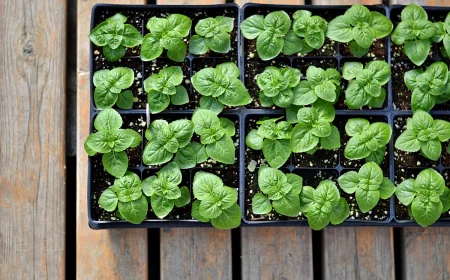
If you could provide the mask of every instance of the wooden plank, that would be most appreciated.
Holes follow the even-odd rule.
[[[77,59],[78,84],[77,125],[77,242],[77,259],[76,266],[78,279],[148,279],[148,245],[147,241],[148,231],[144,229],[126,229],[94,231],[90,229],[88,225],[87,191],[87,155],[82,145],[89,133],[89,108],[90,104],[89,83],[89,41],[88,37],[90,24],[91,7],[97,2],[108,3],[145,3],[144,0],[100,1],[90,0],[78,0],[78,35],[77,46],[78,50]]]
[[[247,3],[253,3],[272,4],[276,4],[295,5],[302,5],[304,4],[304,0],[235,0],[235,3],[239,5],[240,6],[242,6]]]
[[[450,279],[450,228],[426,228],[413,227],[404,229],[404,270],[405,279],[411,280],[420,279]]]
[[[0,279],[63,279],[65,274],[65,122],[66,64],[66,35],[67,1],[55,0],[38,0],[34,1],[0,1],[0,25],[2,50],[0,54],[0,226]]]
[[[393,232],[392,228],[378,227],[352,227],[336,228],[326,228],[323,233],[323,257],[324,255],[323,267],[324,279],[395,279],[393,240]]]
[[[383,4],[383,1],[381,0],[312,0],[312,3],[315,5],[350,5],[358,3],[364,5],[370,5]]]
[[[157,4],[160,5],[211,5],[222,4],[226,2],[223,0],[157,0]]]
[[[450,1],[448,0],[390,0],[390,4],[392,5],[399,4],[403,5],[407,5],[411,3],[415,3],[419,5],[426,6],[450,6]]]
[[[242,279],[313,279],[312,240],[311,230],[306,227],[259,227],[257,228],[241,228]]]
[[[176,229],[168,228],[166,229],[161,229],[161,279],[223,279],[231,279],[232,268],[231,257],[231,232],[228,230],[219,230],[212,228],[180,228]]]

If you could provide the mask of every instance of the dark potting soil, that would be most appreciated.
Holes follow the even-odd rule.
[[[202,58],[196,58],[192,60],[192,76],[193,76],[199,71],[206,68],[214,68],[218,65],[222,63],[229,62],[234,62],[239,67],[237,58],[206,58],[200,57]],[[203,96],[199,93],[198,93],[196,89],[192,86],[192,93],[190,96],[190,103],[189,103],[192,108],[190,109],[194,109],[200,106],[200,98]],[[232,107],[224,106],[224,110],[233,109],[237,108],[236,107]]]
[[[174,105],[170,103],[166,110],[180,110],[193,109],[196,107],[193,103],[193,96],[190,83],[190,62],[187,58],[183,63],[175,62],[165,57],[160,57],[152,61],[144,62],[144,75],[143,82],[153,74],[157,74],[163,69],[172,66],[177,66],[181,67],[183,74],[183,79],[181,85],[184,86],[187,91],[189,98],[189,102],[183,105]],[[148,100],[148,94],[144,90],[143,94],[145,97],[145,102],[146,104]],[[145,108],[145,104],[144,105],[143,109]]]
[[[134,101],[132,109],[145,109],[145,105],[147,102],[147,98],[145,94],[143,94],[143,83],[142,64],[140,58],[123,58],[116,62],[110,62],[103,57],[100,57],[100,54],[94,54],[94,72],[100,70],[105,70],[103,69],[111,70],[118,67],[124,67],[131,68],[134,73],[134,81],[129,89],[133,92]],[[112,108],[119,109],[115,104]]]
[[[363,58],[367,57],[368,58],[375,58],[384,60],[386,57],[387,41],[386,37],[382,39],[376,39],[370,48],[368,53],[367,54],[363,56]],[[340,53],[344,56],[353,56],[351,53],[350,48],[348,43],[340,43],[339,45],[339,49]]]
[[[400,168],[395,170],[395,186],[407,179],[415,179],[420,172],[426,168]],[[403,205],[396,197],[395,199],[395,217],[400,220],[413,220],[408,213],[407,206]],[[450,182],[450,170],[443,170],[442,174],[447,186],[449,186]],[[441,214],[441,218],[450,218],[450,211],[446,211],[448,212]]]
[[[354,118],[363,118],[369,121],[371,124],[377,122],[382,122],[387,123],[387,118],[379,116],[370,117],[358,116],[336,116],[334,123],[338,129],[341,133],[341,146],[339,150],[340,152],[340,162],[341,166],[348,168],[359,168],[366,163],[365,159],[357,160],[351,160],[344,157],[344,151],[348,141],[351,137],[345,133],[345,126],[348,120]],[[380,167],[384,170],[389,170],[389,150],[387,147],[384,159]]]
[[[397,171],[398,168],[419,167],[436,167],[439,163],[439,161],[434,161],[427,159],[421,155],[420,151],[412,153],[402,151],[398,149],[395,149],[394,154],[394,166]],[[394,118],[394,128],[393,132],[394,142],[398,138],[403,131],[406,130],[406,126],[407,116],[399,116]],[[443,150],[445,147],[443,144]]]

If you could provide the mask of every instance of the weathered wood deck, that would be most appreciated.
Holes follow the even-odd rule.
[[[107,230],[95,231],[88,228],[86,195],[87,157],[82,145],[89,132],[89,44],[88,39],[91,9],[96,2],[111,3],[145,4],[146,0],[79,0],[75,3],[68,0],[4,1],[0,2],[0,25],[2,50],[0,59],[0,279],[73,279],[74,267],[78,279],[322,279],[450,279],[450,228],[407,228],[403,229],[383,228],[328,228],[320,232],[314,232],[305,227],[244,228],[224,231],[207,228]],[[73,191],[66,188],[66,179],[74,170],[66,170],[66,115],[74,109],[69,106],[66,110],[66,94],[72,92],[65,85],[75,77],[68,75],[67,58],[69,46],[74,44],[68,37],[68,11],[77,8],[77,46],[76,50],[77,104],[76,108],[77,128],[76,198]],[[312,4],[381,4],[382,0],[312,0]],[[222,0],[160,0],[157,4],[220,4]],[[392,0],[391,4],[415,2],[425,5],[450,5],[450,0]],[[268,3],[304,4],[303,0],[278,1],[260,0],[255,2]],[[69,215],[73,210],[66,207],[76,200],[76,215]],[[73,247],[76,242],[76,247],[70,255],[66,250]],[[237,0],[242,5],[247,1]]]

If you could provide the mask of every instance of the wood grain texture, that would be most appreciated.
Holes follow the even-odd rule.
[[[0,236],[0,279],[63,279],[65,274],[65,127],[66,59],[66,24],[67,2],[59,0],[38,0],[34,1],[0,1],[0,43],[2,47],[0,54]]]
[[[315,5],[350,5],[358,3],[364,5],[372,5],[383,4],[383,1],[381,0],[312,0],[312,3]]]
[[[415,3],[424,6],[450,6],[450,1],[448,0],[390,0],[390,4],[393,5],[397,4],[406,5],[411,3]]]
[[[304,4],[304,0],[247,0],[235,0],[236,1],[234,2],[240,6],[242,6],[247,3],[252,3],[271,4],[276,4],[295,5],[300,5]]]
[[[326,228],[323,232],[323,273],[324,279],[332,280],[337,279],[395,279],[394,261],[393,232],[392,228],[377,227],[336,227],[334,228]]]
[[[450,228],[426,228],[413,227],[404,229],[404,244],[405,248],[404,257],[404,274],[406,279],[411,280],[423,280],[427,279],[434,280],[445,280],[450,279]]]
[[[227,1],[223,0],[157,0],[157,4],[160,5],[210,5],[223,4]]]
[[[241,228],[241,235],[242,275],[242,279],[313,279],[312,239],[311,229],[304,227],[259,227],[257,228]]]
[[[88,37],[90,24],[91,7],[97,2],[108,3],[127,3],[134,4],[145,3],[145,0],[109,1],[78,0],[78,16],[77,65],[78,79],[77,126],[77,246],[76,251],[77,259],[76,266],[78,279],[148,279],[148,234],[146,229],[125,229],[94,231],[88,227],[87,201],[87,155],[83,148],[83,144],[89,133],[89,108],[90,104],[89,83],[89,41]]]
[[[212,228],[180,228],[176,229],[168,228],[166,229],[161,229],[161,241],[160,245],[161,251],[160,257],[161,265],[161,279],[170,280],[186,279],[189,280],[232,279],[231,244],[231,234],[230,230],[219,230]]]

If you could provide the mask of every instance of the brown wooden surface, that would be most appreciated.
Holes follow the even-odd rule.
[[[346,227],[344,228],[326,228],[323,232],[323,259],[322,268],[324,279],[334,280],[335,279],[395,279],[393,232],[392,228],[376,227]]]
[[[383,1],[381,0],[312,0],[312,3],[315,5],[350,5],[358,3],[364,5],[370,5],[383,4]]]
[[[66,41],[66,21],[67,1],[47,0],[30,1],[0,1],[0,43],[2,47],[0,54],[0,236],[0,279],[64,279],[65,269],[65,143]]]
[[[399,4],[406,5],[411,3],[415,3],[419,5],[426,6],[450,6],[450,1],[448,0],[390,0],[390,4],[392,5]]]
[[[450,279],[450,228],[427,228],[413,227],[404,229],[404,268],[404,274],[407,280],[421,280],[425,279],[436,280],[445,280]]]
[[[313,279],[312,239],[311,229],[307,227],[258,227],[256,228],[241,228],[241,243],[242,265],[242,279],[300,279],[304,280]]]
[[[277,4],[296,5],[302,5],[304,4],[304,0],[247,0],[235,0],[235,3],[241,6],[242,6],[247,3],[254,3],[273,4]]]
[[[78,0],[78,36],[77,45],[78,98],[77,111],[78,118],[77,127],[77,243],[76,253],[77,257],[77,279],[148,279],[148,256],[147,229],[123,229],[94,231],[88,227],[87,201],[87,156],[82,145],[89,133],[89,102],[90,98],[89,89],[89,41],[88,37],[90,24],[91,7],[97,2],[108,3],[146,3],[142,0],[110,1]]]
[[[212,228],[199,228],[197,229],[187,228],[181,229],[161,229],[161,252],[160,256],[161,266],[161,279],[173,280],[184,279],[200,280],[219,279],[232,279],[231,246],[231,232],[228,230],[219,230]]]

